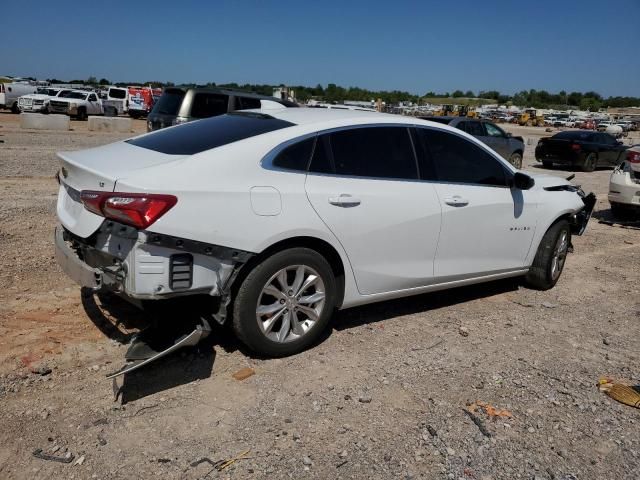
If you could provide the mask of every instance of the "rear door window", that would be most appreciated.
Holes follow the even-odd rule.
[[[166,154],[177,155],[191,155],[255,136],[269,132],[293,126],[294,124],[264,114],[244,112],[238,112],[187,123],[168,129],[164,129],[127,141],[129,144]]]
[[[206,118],[225,114],[228,110],[228,103],[229,99],[227,95],[206,93],[196,93],[193,98],[190,116],[196,118]]]
[[[467,127],[466,132],[473,136],[484,136],[486,135],[482,122],[475,121],[471,121],[469,122],[465,122],[467,123]]]
[[[318,137],[315,146],[312,157],[311,163],[308,172],[324,174],[331,174],[335,172],[329,156],[329,135],[323,135]]]
[[[339,131],[330,134],[331,147],[336,174],[350,176],[394,179],[418,179],[417,166],[412,146],[408,128],[402,127],[367,127]]]
[[[235,110],[257,109],[261,109],[261,103],[259,99],[254,98],[242,97],[239,96],[235,98]]]
[[[418,141],[428,154],[434,165],[438,181],[449,183],[455,183],[497,186],[508,186],[506,171],[500,162],[483,149],[466,139],[448,132],[422,128],[416,130]]]
[[[273,166],[291,170],[306,171],[310,161],[315,139],[314,137],[297,142],[283,149],[272,162]]]

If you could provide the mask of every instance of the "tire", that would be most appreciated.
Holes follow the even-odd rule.
[[[571,241],[571,232],[569,224],[566,220],[559,220],[550,227],[543,237],[539,245],[532,265],[526,276],[526,282],[529,287],[538,290],[547,290],[555,286],[562,272]]]
[[[12,106],[11,107],[11,112],[15,114],[17,114],[21,113],[17,102],[14,102]]]
[[[553,162],[545,161],[542,162],[544,168],[548,168],[549,169],[553,168]]]
[[[243,280],[234,298],[232,327],[237,337],[250,349],[261,356],[272,357],[282,357],[301,352],[318,340],[329,321],[336,305],[337,293],[337,284],[331,267],[324,257],[314,250],[306,248],[292,248],[273,254],[254,267]],[[293,292],[297,283],[304,286],[297,292]],[[319,279],[305,287],[314,275]],[[280,280],[283,276],[284,271],[285,289]]]
[[[585,159],[584,160],[582,166],[582,170],[585,172],[592,172],[595,170],[597,163],[597,157],[595,153],[589,153]]]
[[[78,109],[77,118],[79,121],[83,121],[87,119],[87,115],[86,110],[83,106]]]
[[[522,168],[522,156],[523,155],[518,152],[513,152],[515,153],[512,153],[509,159],[509,161],[515,168],[520,169]]]

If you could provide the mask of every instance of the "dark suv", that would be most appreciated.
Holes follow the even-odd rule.
[[[151,131],[194,120],[221,115],[235,110],[258,109],[279,104],[285,107],[298,107],[295,103],[277,98],[233,90],[204,88],[166,88],[148,116],[147,121],[147,130]]]
[[[433,116],[425,116],[419,118],[445,124],[459,129],[473,136],[494,150],[518,169],[522,168],[522,162],[524,150],[524,139],[519,136],[513,136],[500,128],[493,123],[483,120],[467,117]]]

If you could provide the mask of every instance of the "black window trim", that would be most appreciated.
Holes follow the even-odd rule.
[[[336,127],[301,135],[281,143],[270,151],[260,160],[259,164],[266,170],[279,171],[291,173],[299,173],[307,175],[317,175],[346,178],[353,178],[384,181],[419,182],[423,182],[415,145],[413,135],[411,131],[414,125],[406,123],[388,123],[383,123],[361,124]],[[331,142],[327,141],[328,135],[335,132],[365,128],[377,128],[380,127],[392,127],[403,128],[407,131],[414,159],[414,164],[419,178],[412,179],[358,176],[338,174],[336,171]],[[311,155],[305,170],[290,169],[273,165],[273,162],[282,151],[293,144],[306,140],[311,137],[316,137],[312,150]],[[332,171],[331,173],[322,172],[313,172],[309,171],[310,165],[314,155],[318,140],[325,142],[325,146]]]
[[[513,177],[515,173],[505,165],[506,161],[498,157],[491,152],[486,145],[479,141],[474,142],[456,132],[445,129],[422,125],[413,125],[417,129],[425,129],[443,132],[451,134],[461,138],[463,140],[472,143],[477,147],[481,148],[491,157],[497,161],[505,172],[505,177],[507,181],[507,185],[498,185],[463,182],[455,182],[440,180],[436,164],[432,161],[430,149],[425,152],[430,158],[426,160],[431,162],[437,178],[434,180],[421,180],[434,183],[477,186],[493,188],[500,188],[511,189],[513,186]]]

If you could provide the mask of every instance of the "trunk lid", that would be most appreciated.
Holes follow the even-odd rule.
[[[118,142],[113,144],[80,151],[58,153],[61,165],[59,175],[61,185],[59,191],[57,206],[57,215],[63,226],[79,237],[86,238],[93,234],[103,222],[104,218],[85,209],[80,199],[81,190],[114,191],[117,181],[132,172],[162,164],[182,158],[182,156],[165,154],[131,145],[125,142]]]

